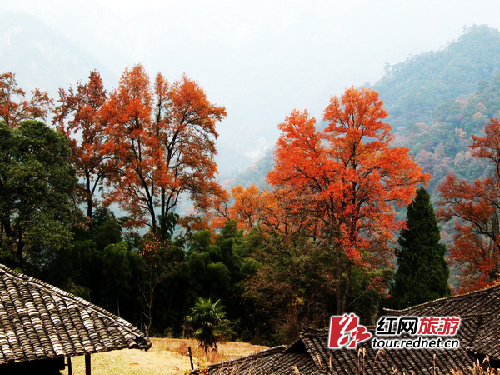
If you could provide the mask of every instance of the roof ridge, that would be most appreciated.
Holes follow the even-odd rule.
[[[256,352],[240,357],[225,361],[218,362],[210,364],[208,367],[214,367],[219,366],[222,364],[228,364],[244,360],[245,361],[251,358],[257,358],[262,357],[283,351],[287,349],[287,345],[280,345],[282,346],[277,346],[265,349],[259,352]]]
[[[429,304],[449,299],[453,299],[470,295],[479,293],[483,293],[489,290],[498,288],[499,290],[500,288],[500,283],[499,283],[477,290],[463,293],[446,297],[442,297],[431,301],[424,302],[420,304],[408,307],[403,309],[399,309],[383,308],[384,312],[385,311],[391,312],[389,311],[401,312],[419,307],[423,307]]]

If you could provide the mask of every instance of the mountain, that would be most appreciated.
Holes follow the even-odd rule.
[[[490,82],[500,71],[500,32],[493,28],[484,25],[465,28],[463,34],[455,41],[450,43],[441,50],[422,53],[409,58],[404,62],[386,66],[384,77],[371,87],[379,94],[389,115],[388,122],[396,129],[406,126],[410,123],[421,122],[431,122],[439,115],[437,111],[440,105],[450,100],[475,92],[480,82],[485,81]]]
[[[56,94],[59,87],[66,88],[70,85],[75,85],[77,81],[84,80],[88,77],[90,70],[97,69],[102,76],[113,77],[109,70],[97,59],[62,34],[51,28],[38,18],[25,13],[1,12],[2,24],[0,35],[0,72],[14,72],[19,86],[27,92],[36,87],[48,92],[53,98]]]
[[[396,145],[410,147],[410,152],[425,169],[434,175],[428,187],[434,202],[438,197],[437,185],[448,172],[453,171],[461,178],[472,179],[479,177],[485,171],[480,161],[472,159],[468,150],[472,134],[480,134],[490,117],[500,116],[500,31],[483,25],[466,28],[459,38],[437,51],[426,52],[410,57],[405,61],[391,66],[387,66],[383,78],[371,86],[379,95],[389,116],[387,120],[392,126],[396,135]],[[229,180],[247,186],[253,183],[265,188],[265,176],[272,168],[272,153],[268,154],[243,173],[233,177]]]
[[[440,197],[437,187],[448,173],[453,171],[460,179],[473,180],[484,176],[485,168],[482,161],[472,157],[470,151],[471,136],[481,134],[490,117],[500,117],[500,31],[483,25],[465,29],[463,34],[456,41],[439,51],[425,53],[409,58],[406,62],[400,63],[388,68],[385,76],[372,87],[384,102],[384,107],[389,114],[388,121],[396,131],[396,144],[408,147],[417,162],[433,175],[428,187],[434,202]]]

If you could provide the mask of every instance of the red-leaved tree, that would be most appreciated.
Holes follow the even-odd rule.
[[[325,110],[323,119],[329,125],[323,130],[316,129],[316,119],[309,117],[307,112],[293,111],[279,127],[282,133],[278,141],[273,171],[268,174],[268,181],[276,186],[287,187],[296,194],[308,197],[306,206],[301,207],[315,217],[318,222],[314,236],[336,254],[335,270],[337,283],[337,313],[344,311],[351,281],[351,271],[354,264],[377,265],[386,264],[391,253],[389,244],[395,230],[401,227],[401,223],[396,222],[393,204],[407,205],[415,194],[418,183],[427,183],[430,177],[410,158],[407,148],[391,147],[392,138],[390,125],[382,121],[387,115],[376,92],[368,89],[357,90],[351,87],[339,98],[333,97]],[[344,287],[341,279],[345,279]]]
[[[108,194],[108,201],[118,203],[131,214],[135,224],[145,224],[148,220],[154,234],[159,227],[158,214],[165,220],[169,213],[177,204],[181,194],[187,193],[197,209],[204,210],[214,201],[211,196],[224,193],[215,179],[217,169],[215,161],[217,133],[214,126],[226,116],[225,108],[212,105],[197,83],[185,77],[170,85],[159,73],[153,85],[142,65],[137,65],[124,72],[118,88],[111,93],[102,111],[102,118],[106,125],[107,142],[103,146],[105,153],[112,155],[111,163],[113,170],[108,179],[110,190]]]
[[[105,128],[101,116],[101,111],[107,97],[100,74],[96,71],[92,71],[89,76],[88,82],[84,84],[80,82],[74,91],[70,86],[67,92],[61,88],[59,92],[59,104],[56,108],[53,121],[57,126],[59,131],[65,135],[72,150],[72,161],[77,170],[78,176],[84,178],[84,184],[82,188],[87,207],[87,218],[92,219],[95,191],[110,173],[110,154],[104,152],[103,145],[106,140]]]
[[[223,195],[220,185],[215,180],[217,168],[214,158],[217,152],[216,147],[216,140],[218,136],[216,129],[216,124],[226,117],[226,111],[224,107],[217,106],[209,102],[203,89],[194,81],[184,76],[180,80],[169,85],[159,73],[156,78],[155,89],[155,106],[153,116],[154,127],[163,155],[163,160],[166,180],[162,183],[161,194],[161,213],[163,217],[177,204],[180,194],[185,192],[189,194],[192,201],[197,209],[206,210],[210,205],[212,201],[211,197]]]
[[[107,194],[108,202],[116,202],[132,215],[134,226],[147,223],[146,215],[149,214],[152,230],[156,233],[157,223],[155,204],[155,198],[158,194],[163,179],[162,156],[161,149],[153,128],[151,118],[153,103],[149,77],[141,65],[137,65],[130,69],[126,69],[120,80],[118,88],[111,93],[102,110],[102,118],[105,124],[106,141],[103,146],[104,153],[112,155],[111,162],[113,172],[109,176],[107,180],[110,189]]]
[[[500,122],[496,119],[492,119],[485,127],[485,137],[472,136],[472,155],[488,160],[491,167],[489,176],[482,180],[477,180],[470,182],[458,180],[454,174],[448,174],[444,182],[439,187],[441,197],[439,204],[444,207],[438,211],[438,215],[446,221],[456,218],[454,228],[456,232],[453,243],[450,248],[450,259],[452,263],[460,266],[460,292],[470,291],[480,289],[490,285],[500,278],[500,228],[499,224],[500,202]]]
[[[10,72],[0,74],[0,118],[5,122],[8,127],[16,127],[24,120],[35,119],[39,118],[45,120],[46,116],[52,105],[52,101],[46,92],[43,92],[38,89],[34,89],[30,99],[26,99],[26,92],[17,86],[17,82],[15,78],[15,74]]]

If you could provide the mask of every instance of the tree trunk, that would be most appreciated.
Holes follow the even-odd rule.
[[[345,286],[342,298],[342,308],[344,312],[347,308],[347,301],[348,297],[350,294],[352,275],[352,262],[348,260],[347,263],[346,275],[346,279]]]
[[[146,302],[148,312],[146,318],[147,318],[147,322],[145,327],[145,331],[146,337],[150,338],[150,332],[152,325],[153,318],[152,313],[153,296],[153,292],[150,288],[148,298]]]
[[[290,343],[294,341],[299,337],[298,316],[297,300],[298,296],[297,293],[297,289],[298,288],[294,287],[290,303],[289,312],[289,318],[288,325],[289,337]]]
[[[87,218],[92,219],[93,211],[93,201],[91,196],[90,195],[87,199]]]
[[[348,259],[346,260],[345,269],[342,260],[342,255],[338,253],[337,259],[336,270],[336,274],[337,282],[336,291],[337,315],[341,315],[346,312],[347,304],[347,300],[350,293],[352,277],[352,271],[353,263]],[[345,284],[343,281],[343,274],[345,270]]]
[[[86,180],[86,184],[87,202],[87,218],[92,219],[93,211],[93,197],[91,187],[91,183],[90,176],[87,172]]]
[[[16,254],[18,259],[19,265],[19,266],[23,272],[24,271],[23,264],[23,250],[24,246],[23,237],[23,233],[21,229],[19,229],[19,233],[17,245],[17,251],[16,249],[17,254]]]
[[[339,253],[337,254],[336,271],[336,278],[337,282],[336,291],[336,297],[337,309],[336,314],[340,316],[343,312],[343,308],[342,303],[343,299],[342,280],[342,265],[341,254]]]
[[[161,190],[161,216],[164,218],[166,214],[166,198],[165,196],[166,192],[164,187],[162,187]]]
[[[151,221],[152,231],[155,236],[157,233],[157,225],[156,216],[153,210],[151,216]]]

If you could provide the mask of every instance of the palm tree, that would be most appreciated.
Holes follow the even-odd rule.
[[[196,302],[194,307],[190,311],[190,315],[186,316],[185,320],[187,327],[193,331],[195,337],[199,342],[199,347],[203,347],[207,356],[208,348],[212,348],[213,352],[217,350],[217,343],[222,337],[230,332],[229,321],[226,317],[226,314],[223,310],[220,299],[213,303],[210,298],[206,299],[199,297]]]

